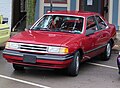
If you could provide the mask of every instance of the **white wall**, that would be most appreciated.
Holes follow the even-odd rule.
[[[0,0],[0,15],[3,15],[3,17],[7,17],[8,19],[8,23],[11,29],[11,24],[12,10],[12,0]]]

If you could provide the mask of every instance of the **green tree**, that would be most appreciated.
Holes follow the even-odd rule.
[[[35,10],[36,0],[26,0],[26,10],[27,12],[26,23],[27,28],[28,26],[33,24],[35,20]]]

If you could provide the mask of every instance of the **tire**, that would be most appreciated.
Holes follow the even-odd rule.
[[[0,50],[4,50],[5,48],[3,45],[1,48],[0,46]]]
[[[117,60],[118,72],[120,75],[120,60],[119,62],[118,58],[117,56]]]
[[[110,42],[108,42],[106,46],[105,50],[102,55],[102,60],[106,61],[110,59],[112,47]]]
[[[14,64],[13,65],[14,70],[18,71],[23,70],[24,70],[24,67],[20,65]]]
[[[73,76],[77,76],[79,72],[80,60],[80,52],[78,51],[76,52],[75,52],[73,60],[67,70],[68,70],[68,75]]]

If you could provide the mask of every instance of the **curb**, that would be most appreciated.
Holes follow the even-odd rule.
[[[115,50],[113,48],[111,53],[114,54],[119,54],[119,50]]]

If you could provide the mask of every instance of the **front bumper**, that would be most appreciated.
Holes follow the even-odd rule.
[[[27,53],[29,52],[22,52],[11,50],[4,50],[3,52],[3,56],[7,61],[11,63],[18,64],[26,66],[33,66],[47,68],[59,68],[57,69],[67,68],[72,61],[73,55],[64,55],[60,56],[62,55],[58,55],[44,54],[29,53],[31,52]],[[24,61],[24,56],[27,55],[36,57],[35,63],[25,62]]]

